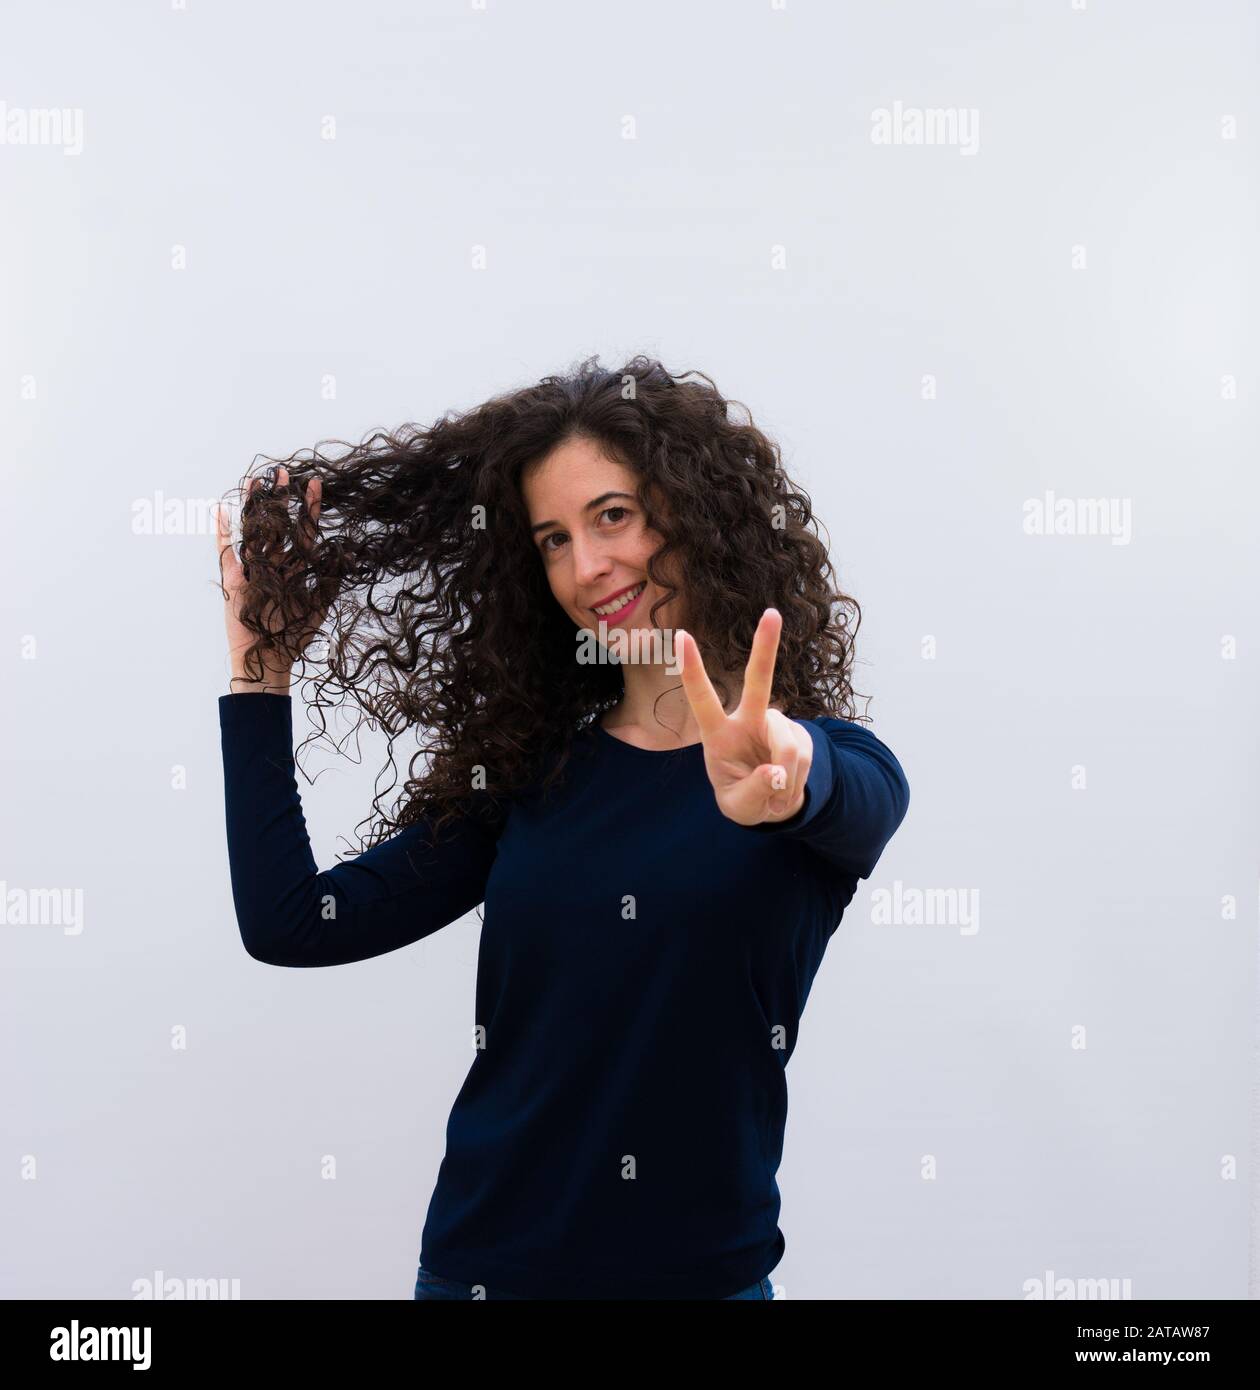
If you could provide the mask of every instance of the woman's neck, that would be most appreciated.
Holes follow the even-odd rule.
[[[623,735],[635,734],[644,746],[683,747],[700,741],[700,731],[681,682],[681,676],[668,671],[664,665],[638,664],[623,664],[624,688],[622,699],[601,717],[603,728],[619,730]],[[733,710],[739,699],[742,686],[742,674],[728,676],[728,686],[731,692],[727,712]]]

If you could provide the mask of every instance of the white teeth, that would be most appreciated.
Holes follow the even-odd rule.
[[[594,608],[595,612],[601,616],[612,616],[636,598],[643,590],[645,585],[642,581],[640,584],[610,604]]]

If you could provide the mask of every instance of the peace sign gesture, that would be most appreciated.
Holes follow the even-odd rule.
[[[680,628],[677,633],[684,691],[700,729],[706,767],[720,811],[735,823],[747,826],[790,819],[802,808],[814,744],[805,728],[769,705],[782,618],[776,609],[766,609],[758,625],[746,669],[740,704],[728,717],[704,669],[698,644]]]

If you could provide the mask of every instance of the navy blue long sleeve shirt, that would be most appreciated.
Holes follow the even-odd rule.
[[[661,752],[640,749],[597,727],[580,735],[559,794],[523,793],[492,818],[465,817],[434,840],[426,822],[411,826],[354,858],[319,872],[313,858],[294,773],[291,696],[233,694],[219,697],[228,847],[233,897],[244,947],[253,958],[275,966],[330,966],[374,957],[424,938],[485,902],[475,990],[476,1054],[448,1119],[445,1151],[422,1234],[420,1263],[440,1276],[528,1297],[571,1299],[723,1299],[771,1273],[784,1252],[777,1181],[788,1108],[785,1071],[816,970],[860,878],[868,878],[909,806],[907,778],[892,752],[863,726],[833,718],[801,719],[815,746],[803,807],[788,821],[743,828],[721,814],[706,772],[701,744]]]

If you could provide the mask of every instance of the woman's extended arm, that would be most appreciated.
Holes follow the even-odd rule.
[[[224,769],[227,840],[233,895],[241,938],[250,956],[276,966],[327,966],[367,959],[415,942],[464,915],[484,899],[486,881],[496,853],[497,831],[468,816],[435,847],[426,825],[410,826],[355,858],[318,873],[313,857],[294,772],[291,696],[245,693],[218,697]]]
[[[701,732],[706,767],[722,813],[753,832],[789,837],[801,841],[846,875],[867,878],[908,810],[909,784],[897,759],[879,739],[856,723],[831,717],[792,719],[769,704],[782,619],[776,608],[765,609],[754,636],[738,708],[728,716],[714,691],[695,640],[681,631],[678,635],[685,692]]]
[[[856,723],[828,717],[812,720],[798,720],[813,742],[813,755],[805,785],[805,802],[795,816],[786,820],[749,826],[750,831],[797,838],[846,874],[868,878],[909,808],[909,785],[898,759],[875,735]]]

